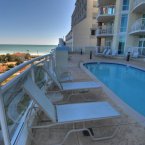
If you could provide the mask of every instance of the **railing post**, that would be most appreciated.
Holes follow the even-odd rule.
[[[11,145],[10,140],[9,133],[8,132],[8,128],[6,120],[6,116],[4,106],[4,104],[1,91],[1,85],[0,88],[0,120],[2,132],[4,140],[4,144],[7,145]]]
[[[32,62],[31,67],[31,76],[33,81],[35,82],[35,78],[34,69],[34,64]]]
[[[43,65],[45,66],[42,66],[46,69],[49,69],[48,58],[50,62],[50,57],[47,56],[45,59],[45,61]],[[45,72],[45,78],[48,82],[48,77],[49,79],[47,72],[45,70],[44,74]]]

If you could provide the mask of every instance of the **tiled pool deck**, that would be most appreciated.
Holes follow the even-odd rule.
[[[89,127],[91,123],[91,127],[94,126],[93,132],[94,131],[94,136],[106,135],[110,134],[114,129],[114,128],[119,127],[119,129],[115,137],[109,140],[101,141],[93,141],[88,137],[83,136],[82,132],[73,134],[69,136],[65,143],[65,145],[145,145],[145,128],[134,120],[113,101],[102,89],[100,90],[95,89],[97,90],[92,90],[87,94],[83,94],[74,96],[69,100],[72,102],[80,102],[87,101],[107,101],[111,103],[120,113],[121,115],[119,118],[115,119],[106,120],[100,121],[92,121],[85,124]],[[35,131],[34,132],[35,144],[32,140],[31,145],[47,145],[58,144],[65,134],[67,130],[72,126],[70,125],[66,125],[64,126],[60,126],[53,128],[55,127],[48,129],[39,129]],[[69,57],[69,70],[72,74],[74,78],[74,81],[79,80],[85,81],[86,80],[91,80],[91,79],[80,67],[80,63],[83,62],[89,61],[89,55],[71,54]],[[118,62],[125,63],[138,66],[138,67],[145,68],[145,61],[131,60],[130,62],[126,62],[125,59],[119,59],[104,57],[97,57],[93,56],[93,58],[91,61],[105,61]],[[78,128],[80,124],[77,124]],[[45,117],[43,114],[41,116]]]

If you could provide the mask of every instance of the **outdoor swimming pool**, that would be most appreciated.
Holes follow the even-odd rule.
[[[85,64],[84,64],[87,69],[109,88],[122,100],[126,103],[131,107],[144,116],[145,116],[145,71],[129,66],[131,67],[129,67],[125,65],[112,63],[87,63]]]

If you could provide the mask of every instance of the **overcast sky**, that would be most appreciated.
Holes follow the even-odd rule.
[[[69,31],[71,27],[71,17],[74,7],[75,1],[77,0],[0,0],[0,44],[58,44],[58,38],[61,37],[65,36]]]

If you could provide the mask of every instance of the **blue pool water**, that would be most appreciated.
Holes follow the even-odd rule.
[[[141,114],[145,116],[145,71],[131,67],[127,67],[126,65],[115,64],[109,63],[87,63],[89,64],[85,64],[86,68],[93,74],[102,82],[116,94],[121,99],[131,107]]]

